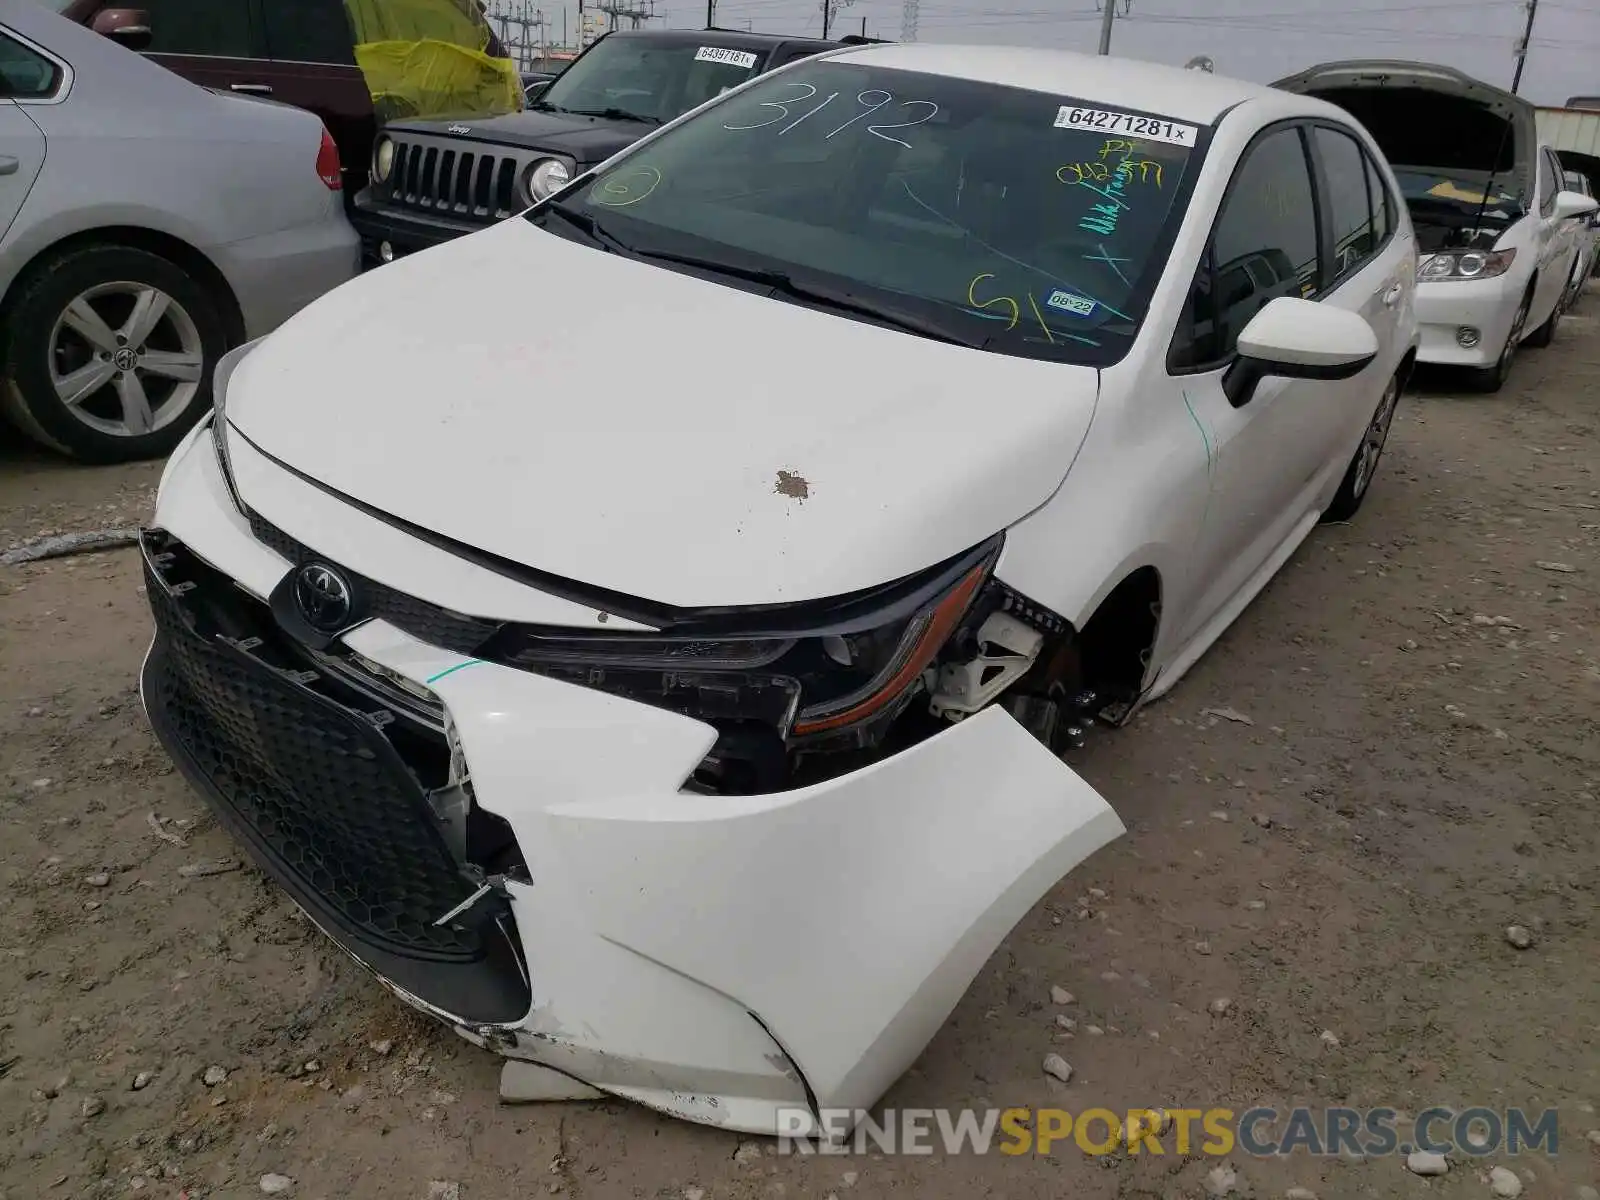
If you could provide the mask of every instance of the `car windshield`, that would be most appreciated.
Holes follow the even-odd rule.
[[[680,41],[666,42],[654,39],[612,35],[596,43],[559,76],[530,107],[538,110],[572,112],[660,124],[749,79],[759,68],[762,55],[754,51]]]
[[[773,285],[773,292],[945,340],[1008,354],[1104,365],[1128,352],[1184,208],[1186,177],[1197,168],[1199,128],[1163,116],[1098,105],[1092,100],[887,68],[843,58],[810,61],[750,86],[529,215],[558,233],[575,226],[615,249]]]

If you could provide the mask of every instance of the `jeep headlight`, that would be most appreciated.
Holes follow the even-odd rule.
[[[395,142],[386,135],[380,135],[374,143],[372,174],[374,180],[380,183],[387,181],[392,171],[395,153]]]
[[[571,180],[571,172],[565,163],[556,159],[544,159],[535,163],[528,169],[525,179],[525,189],[528,196],[534,202],[541,201],[562,188]]]

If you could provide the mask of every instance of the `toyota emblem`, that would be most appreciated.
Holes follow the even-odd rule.
[[[294,580],[294,600],[300,614],[311,627],[320,633],[338,633],[349,625],[353,611],[353,596],[350,584],[333,568],[321,563],[307,563],[299,568]]]

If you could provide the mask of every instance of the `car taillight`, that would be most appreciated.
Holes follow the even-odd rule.
[[[316,170],[320,179],[330,190],[337,191],[342,190],[342,178],[340,158],[337,146],[330,133],[324,128],[321,142],[316,161]]]

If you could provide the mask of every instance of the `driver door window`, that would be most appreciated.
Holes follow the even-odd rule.
[[[1232,357],[1240,331],[1260,309],[1277,296],[1314,297],[1320,288],[1320,265],[1316,210],[1309,159],[1299,127],[1283,127],[1267,134],[1250,147],[1236,170],[1213,229],[1210,245],[1198,271],[1168,362],[1175,371],[1196,371],[1218,368]]]

